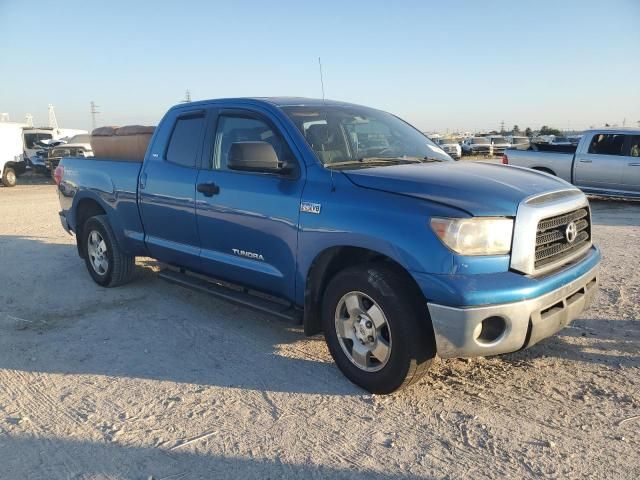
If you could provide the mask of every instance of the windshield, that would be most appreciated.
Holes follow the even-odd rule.
[[[484,137],[477,137],[472,139],[472,143],[477,144],[490,144],[489,139],[488,139]]]
[[[52,134],[46,133],[24,133],[24,140],[25,148],[29,149],[33,149],[37,141],[48,140],[52,139]]]
[[[453,161],[436,144],[410,125],[390,114],[366,107],[326,105],[328,106],[297,106],[283,107],[283,111],[287,114],[303,135],[322,163],[328,167],[337,167],[343,165],[369,166],[382,163],[401,163],[431,161]]]
[[[507,143],[506,139],[503,137],[493,137],[492,139],[493,143],[499,144],[506,143]]]

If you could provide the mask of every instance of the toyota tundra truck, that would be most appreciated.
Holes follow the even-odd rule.
[[[295,98],[203,100],[170,108],[151,137],[144,159],[64,158],[56,170],[62,227],[76,235],[77,249],[95,283],[109,288],[133,279],[136,256],[154,257],[168,267],[159,275],[175,283],[203,291],[301,324],[306,335],[323,334],[336,365],[351,381],[369,391],[384,395],[414,383],[425,373],[434,358],[487,356],[519,351],[557,332],[582,313],[597,291],[600,252],[593,244],[589,202],[581,191],[559,178],[527,169],[479,162],[455,162],[416,128],[388,112],[341,102]]]

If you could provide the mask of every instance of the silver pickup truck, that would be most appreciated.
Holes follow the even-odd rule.
[[[616,197],[640,198],[640,128],[631,129],[629,128],[617,129],[609,128],[585,131],[575,150],[571,147],[559,148],[554,151],[546,151],[530,149],[523,151],[508,149],[503,157],[502,163],[534,169],[555,175],[575,185],[586,193]]]

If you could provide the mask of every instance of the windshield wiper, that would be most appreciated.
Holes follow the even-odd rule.
[[[352,160],[337,162],[333,162],[325,164],[325,167],[329,167],[351,165],[363,165],[391,163],[405,162],[406,163],[420,163],[424,161],[416,157],[363,157],[361,158]]]

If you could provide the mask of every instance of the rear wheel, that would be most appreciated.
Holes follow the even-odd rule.
[[[15,186],[17,182],[17,178],[16,173],[14,169],[10,167],[6,167],[3,174],[2,179],[2,184],[6,187],[13,187]]]
[[[337,274],[330,282],[324,294],[322,314],[324,332],[329,349],[338,367],[352,382],[373,393],[384,394],[406,387],[417,381],[428,369],[435,354],[435,343],[428,313],[421,304],[423,300],[412,288],[408,288],[406,279],[392,268],[382,263],[367,267],[359,266],[349,268]]]
[[[130,281],[133,276],[135,261],[135,257],[125,254],[121,249],[105,215],[93,216],[86,221],[82,230],[82,244],[85,262],[88,270],[95,282],[102,286],[109,287],[117,286]]]

